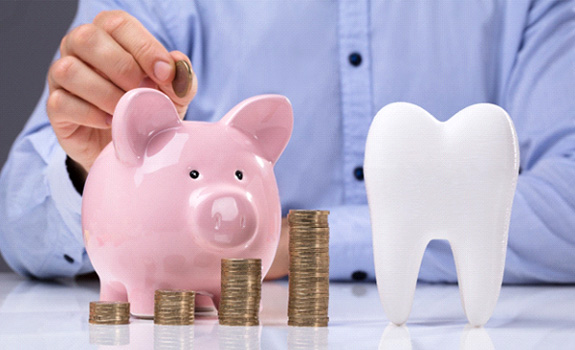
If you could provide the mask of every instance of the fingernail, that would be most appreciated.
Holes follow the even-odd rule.
[[[192,84],[193,78],[193,74],[190,66],[188,62],[184,60],[176,61],[176,70],[175,77],[172,83],[173,90],[178,97],[183,98],[188,92]]]
[[[168,79],[170,75],[172,67],[169,63],[163,61],[159,61],[154,64],[154,74],[157,79],[161,81],[164,81]]]

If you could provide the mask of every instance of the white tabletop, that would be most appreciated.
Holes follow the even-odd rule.
[[[121,349],[367,349],[575,349],[575,286],[504,286],[493,316],[484,328],[467,327],[456,285],[418,285],[412,311],[406,327],[391,326],[383,312],[375,284],[350,284],[334,283],[330,284],[329,328],[287,327],[287,310],[288,282],[265,282],[262,289],[263,310],[260,315],[260,327],[220,327],[215,316],[197,317],[194,326],[157,326],[151,321],[132,318],[129,325],[119,326],[92,325],[88,323],[89,302],[98,299],[98,280],[85,280],[48,283],[28,280],[9,273],[0,273],[0,349],[82,349],[86,348]]]

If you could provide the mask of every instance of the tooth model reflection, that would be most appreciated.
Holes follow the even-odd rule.
[[[423,344],[430,345],[434,337],[430,335],[429,328],[423,327],[416,327],[413,331],[412,336],[406,325],[398,326],[390,323],[385,329],[380,340],[378,350],[410,350],[413,348],[412,339],[414,344]],[[493,350],[494,346],[490,336],[484,327],[474,327],[468,324],[466,325],[461,333],[459,345],[459,350],[473,350],[477,349],[486,350]],[[452,327],[449,326],[445,327],[434,327],[434,331],[430,334],[441,334],[441,348],[456,348],[454,341],[456,338]],[[434,344],[436,348],[438,344]]]
[[[407,326],[397,326],[391,323],[385,328],[385,329],[382,335],[378,349],[379,350],[411,350],[412,346],[411,339]]]
[[[364,169],[371,219],[377,284],[384,309],[390,320],[398,326],[406,322],[411,309],[418,273],[425,248],[432,239],[444,239],[449,241],[453,251],[464,310],[470,323],[475,326],[484,325],[491,316],[500,292],[504,268],[510,213],[517,179],[519,155],[517,139],[511,120],[504,110],[494,105],[478,104],[463,109],[446,122],[440,122],[420,107],[407,103],[393,103],[380,110],[372,123],[367,140]]]

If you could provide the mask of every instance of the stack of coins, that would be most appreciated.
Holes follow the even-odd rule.
[[[259,312],[261,296],[261,286],[262,276],[261,259],[222,259],[221,264],[221,298],[219,312],[219,324],[231,326],[250,326],[259,325]]]
[[[154,323],[160,325],[190,325],[194,323],[195,292],[190,290],[156,290],[155,293],[154,318]]]
[[[290,210],[288,217],[289,227],[289,252],[290,256],[289,279],[288,326],[324,327],[328,326],[329,278],[329,240],[328,211],[298,210]]]
[[[94,302],[90,302],[89,323],[96,324],[117,325],[129,323],[130,313],[130,304],[127,302],[119,302],[98,301]]]

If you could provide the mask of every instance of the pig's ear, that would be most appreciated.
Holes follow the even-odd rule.
[[[128,92],[121,98],[116,107],[113,118],[112,125],[112,137],[117,158],[125,164],[131,166],[135,166],[140,164],[145,153],[150,139],[159,133],[165,130],[181,126],[181,122],[175,107],[169,98],[164,94],[158,90],[146,88],[138,88]]]
[[[285,148],[291,136],[293,125],[293,114],[290,101],[284,96],[280,95],[260,95],[245,100],[233,108],[222,120],[223,123],[239,130],[252,139],[253,142],[259,147],[261,155],[274,164],[278,159]]]

